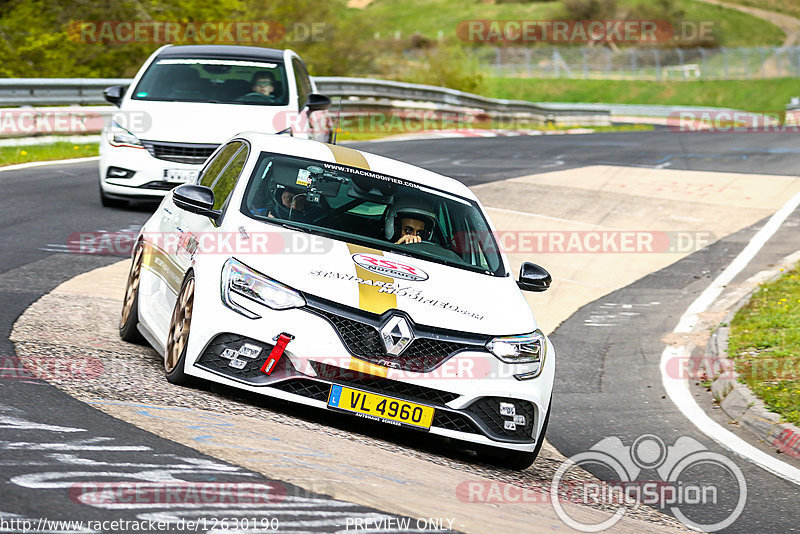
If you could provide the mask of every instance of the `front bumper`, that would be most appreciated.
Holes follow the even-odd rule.
[[[420,371],[388,368],[371,364],[353,355],[334,323],[317,309],[303,308],[280,311],[266,310],[262,319],[250,320],[220,305],[218,293],[210,292],[206,297],[214,300],[215,320],[206,323],[196,313],[188,352],[196,356],[187,359],[185,373],[252,392],[328,410],[327,400],[332,386],[338,385],[433,407],[435,411],[429,433],[473,443],[530,452],[535,449],[550,402],[554,373],[554,349],[547,339],[547,353],[540,376],[529,380],[516,380],[513,375],[521,370],[501,362],[486,350],[461,350],[443,358],[436,368]],[[288,346],[277,366],[269,376],[259,370],[274,345],[274,340],[282,331],[296,336]],[[257,358],[243,357],[232,366],[231,356],[246,344],[261,348]],[[514,405],[514,414],[523,417],[524,423],[508,425],[515,417],[501,414],[500,403]],[[198,328],[198,318],[210,328]],[[196,310],[204,308],[196,300]],[[220,323],[225,323],[225,331],[220,331]]]
[[[187,163],[162,159],[165,155],[153,148],[153,142],[145,142],[146,148],[137,148],[126,146],[116,146],[109,144],[104,135],[101,140],[100,158],[99,163],[100,187],[106,196],[126,199],[139,198],[156,200],[164,197],[169,190],[183,183],[165,180],[165,170],[172,169],[199,172],[205,160],[199,163]],[[134,172],[131,177],[125,178],[116,178],[109,175],[109,166]],[[203,152],[211,153],[216,145],[197,145],[205,148]],[[182,144],[170,143],[170,145],[187,146]]]

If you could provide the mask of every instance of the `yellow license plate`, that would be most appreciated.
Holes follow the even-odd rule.
[[[329,394],[328,403],[329,407],[354,413],[365,418],[426,429],[430,428],[435,409],[431,407],[349,388],[337,385],[333,385]]]

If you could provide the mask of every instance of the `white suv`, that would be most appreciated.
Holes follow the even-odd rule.
[[[106,99],[120,108],[104,131],[101,139],[99,168],[101,201],[104,206],[120,206],[133,199],[158,200],[176,185],[194,181],[200,168],[219,145],[238,132],[249,130],[267,133],[282,133],[323,141],[329,140],[331,132],[327,111],[331,100],[316,93],[316,87],[300,57],[292,51],[240,46],[177,46],[167,45],[154,52],[141,68],[128,88],[117,86],[107,88],[104,93]]]

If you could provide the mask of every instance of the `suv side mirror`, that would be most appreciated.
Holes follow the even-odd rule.
[[[189,212],[210,217],[217,223],[222,214],[221,211],[213,209],[215,199],[213,191],[209,188],[205,186],[192,184],[183,184],[174,189],[172,199],[176,206]]]
[[[308,99],[305,106],[309,112],[328,109],[331,104],[331,99],[323,95],[313,93],[308,95]]]
[[[517,283],[519,288],[526,291],[543,292],[549,288],[552,280],[551,275],[543,268],[535,263],[525,262],[521,266],[519,279]]]
[[[122,99],[126,91],[124,86],[112,86],[107,88],[103,92],[104,98],[109,102],[113,104],[118,107],[120,107]]]

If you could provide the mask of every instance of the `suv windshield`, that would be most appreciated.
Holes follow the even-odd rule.
[[[261,153],[246,190],[241,209],[244,214],[257,220],[289,226],[305,231],[466,269],[499,276],[506,276],[494,236],[475,202],[402,179],[352,167],[302,158],[266,153]]]
[[[164,58],[155,60],[149,67],[135,88],[132,98],[136,100],[201,102],[232,104],[280,106],[287,104],[289,95],[283,62],[256,60],[208,58]]]

